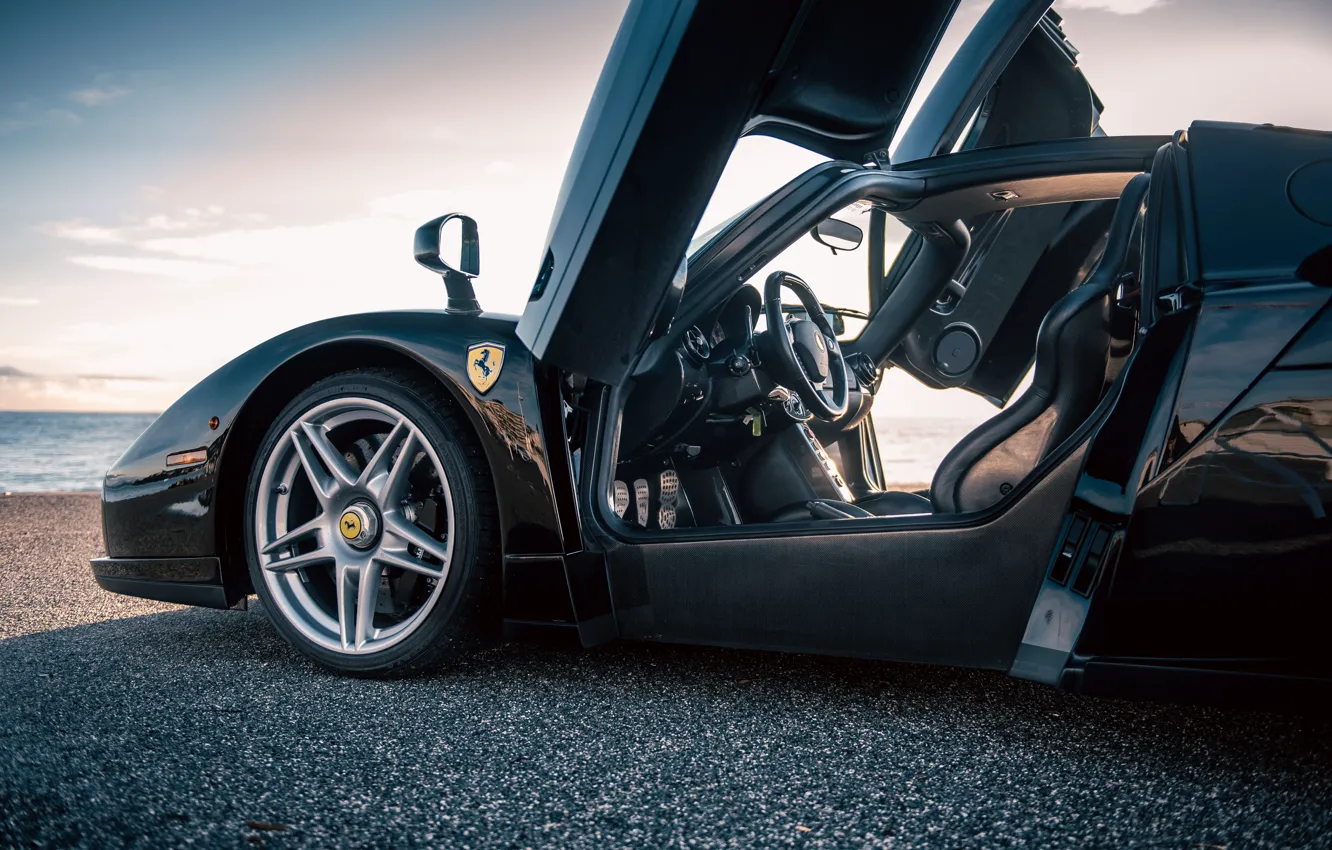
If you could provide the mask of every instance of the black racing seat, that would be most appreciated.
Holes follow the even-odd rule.
[[[855,507],[878,516],[923,513],[952,513],[982,510],[996,503],[1089,418],[1103,393],[1111,341],[1110,304],[1126,257],[1130,256],[1131,238],[1149,183],[1149,175],[1140,173],[1127,183],[1113,216],[1101,262],[1085,283],[1061,298],[1044,317],[1037,335],[1035,367],[1031,386],[1017,401],[972,431],[949,452],[936,471],[928,498],[912,493],[889,492],[873,494],[857,501]]]

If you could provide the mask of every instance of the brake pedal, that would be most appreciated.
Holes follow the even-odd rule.
[[[660,476],[658,523],[662,530],[676,528],[679,491],[679,477],[674,469],[666,469]]]
[[[650,494],[649,485],[646,479],[641,479],[634,480],[638,524],[646,529],[648,521]]]
[[[623,519],[628,508],[630,499],[628,487],[626,483],[620,480],[615,480],[614,485],[614,510],[618,518]]]

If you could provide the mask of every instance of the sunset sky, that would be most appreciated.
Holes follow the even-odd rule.
[[[443,286],[410,260],[408,245],[416,225],[454,209],[472,214],[481,226],[483,273],[477,291],[486,309],[518,312],[535,274],[554,199],[584,109],[625,5],[624,0],[445,2],[182,2],[57,3],[17,0],[0,9],[0,409],[159,410],[208,372],[268,336],[315,319],[347,312],[444,305]],[[1170,132],[1198,118],[1277,123],[1332,130],[1332,3],[1322,0],[1065,0],[1057,4],[1089,78],[1107,107],[1103,123],[1110,134]],[[703,226],[768,191],[815,161],[810,154],[770,140],[742,140]],[[899,409],[978,417],[992,410],[978,400],[931,392],[895,378],[886,385]],[[967,0],[949,36],[950,51],[986,4]]]

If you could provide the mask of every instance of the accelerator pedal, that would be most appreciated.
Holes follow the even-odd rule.
[[[663,470],[660,476],[658,522],[661,529],[672,529],[676,527],[680,485],[678,474],[672,469]]]

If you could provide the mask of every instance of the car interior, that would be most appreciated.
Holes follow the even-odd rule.
[[[628,535],[743,528],[751,536],[774,524],[811,523],[822,529],[932,524],[1010,504],[1056,463],[1092,417],[1135,347],[1143,306],[1139,291],[1143,206],[1154,156],[1172,141],[1164,136],[1107,136],[1099,124],[1104,107],[1076,65],[1076,53],[1050,12],[964,111],[931,113],[907,126],[897,152],[878,151],[863,162],[833,159],[811,168],[691,243],[629,380],[591,402],[575,390],[568,398],[572,412],[605,430],[578,464],[592,479],[593,506],[613,530]],[[951,447],[927,486],[898,487],[886,476],[871,409],[886,370],[899,370],[929,388],[968,391],[994,404],[997,413]],[[854,305],[793,247],[799,243],[855,258],[863,271],[862,298]]]
[[[1138,325],[1140,233],[1151,159],[1165,139],[1100,137],[961,153],[934,159],[927,167],[881,170],[834,162],[813,169],[728,223],[689,256],[674,323],[647,348],[621,405],[608,503],[628,531],[961,514],[987,510],[1004,500],[1091,417],[1132,350]],[[898,367],[932,388],[963,387],[1003,407],[948,452],[927,490],[897,491],[885,479],[870,410],[884,370]],[[754,273],[799,238],[835,251],[862,252],[872,313],[826,305],[819,297],[820,281],[796,268],[778,268],[752,281],[735,267]],[[908,226],[911,235],[886,270],[884,235],[889,216]],[[861,228],[833,215],[850,206],[867,214],[869,246]],[[1030,386],[1015,392],[1030,370]]]

